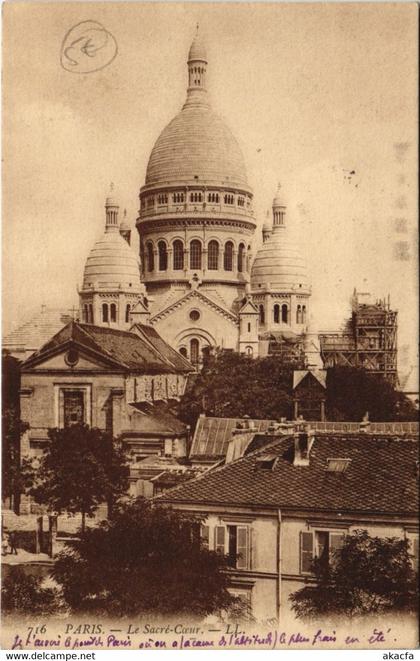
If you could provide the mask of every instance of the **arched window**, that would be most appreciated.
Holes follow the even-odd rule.
[[[117,307],[115,303],[112,303],[110,306],[110,321],[112,322],[116,322],[117,320]]]
[[[211,240],[208,245],[208,270],[218,270],[219,254],[219,246],[216,240]]]
[[[184,266],[184,249],[182,241],[176,240],[173,244],[173,270],[183,270]]]
[[[259,307],[259,320],[260,324],[264,324],[265,322],[265,314],[264,305],[260,304]]]
[[[103,303],[102,306],[102,321],[106,323],[109,321],[109,314],[108,305],[107,303]]]
[[[245,350],[247,357],[248,357],[252,358],[253,354],[253,348],[251,346],[247,346]]]
[[[193,365],[197,365],[199,361],[199,342],[197,339],[193,338],[190,342],[190,360]]]
[[[125,322],[128,323],[129,323],[130,319],[130,312],[131,308],[130,304],[127,304],[126,307],[125,318]]]
[[[306,306],[303,306],[302,309],[302,323],[305,323],[306,321]]]
[[[83,306],[82,315],[83,323],[88,323],[88,306],[86,305]]]
[[[92,324],[94,323],[93,306],[92,304],[89,304],[88,309],[88,322]]]
[[[228,271],[232,271],[233,269],[233,244],[231,241],[227,241],[225,245],[224,254],[224,270]]]
[[[164,241],[159,241],[158,245],[159,265],[159,270],[162,271],[166,271],[167,269],[167,249],[166,245]]]
[[[196,240],[192,240],[190,244],[190,269],[202,269],[202,249],[200,241]]]
[[[282,322],[287,324],[288,322],[288,308],[286,304],[283,304],[281,310],[281,312]]]
[[[299,305],[297,306],[296,315],[296,322],[297,324],[301,324],[302,322],[302,317],[301,306]]]
[[[242,244],[240,244],[238,252],[238,266],[237,268],[238,272],[243,272],[244,268],[244,256],[245,246]]]
[[[179,353],[186,358],[188,357],[187,355],[187,351],[186,347],[182,347],[179,349]]]
[[[274,317],[274,323],[280,323],[280,306],[277,304],[275,304],[273,309]]]
[[[147,258],[147,268],[149,272],[153,271],[154,269],[154,257],[153,244],[149,241],[146,246]]]

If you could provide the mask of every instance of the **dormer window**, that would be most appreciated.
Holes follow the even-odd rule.
[[[327,458],[327,463],[326,470],[329,472],[342,473],[346,471],[349,466],[351,462],[351,458]]]
[[[258,456],[256,460],[256,468],[266,470],[273,470],[277,459],[277,455],[272,453],[269,453]]]

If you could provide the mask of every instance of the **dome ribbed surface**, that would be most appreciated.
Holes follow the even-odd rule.
[[[269,284],[271,290],[281,292],[308,292],[309,284],[306,263],[297,244],[289,237],[286,228],[276,230],[257,252],[251,271],[251,286],[252,290],[262,289]]]
[[[140,277],[139,260],[134,252],[120,235],[118,231],[112,231],[110,232],[105,232],[101,239],[96,242],[89,255],[85,265],[83,283],[83,289],[87,289],[92,286],[97,287],[103,287],[127,290],[134,292],[139,292],[141,288]]]
[[[208,181],[220,184],[236,185],[248,187],[244,160],[240,147],[230,130],[206,103],[187,103],[183,109],[162,132],[154,146],[149,159],[146,176],[146,184],[185,182],[194,183]]]
[[[203,40],[197,35],[194,39],[189,50],[188,61],[199,60],[207,62],[207,55]]]

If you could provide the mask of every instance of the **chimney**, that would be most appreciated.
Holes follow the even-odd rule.
[[[364,416],[363,415],[363,419],[360,423],[360,428],[359,428],[361,432],[365,432],[365,433],[369,432],[370,426],[369,416],[369,412],[366,412]]]
[[[293,466],[310,466],[310,452],[315,439],[314,432],[306,425],[297,425],[294,434],[294,451]]]

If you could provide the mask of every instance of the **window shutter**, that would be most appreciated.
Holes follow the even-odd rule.
[[[413,538],[411,542],[411,546],[413,559],[413,567],[416,574],[419,570],[419,539],[417,538]]]
[[[249,558],[248,527],[238,526],[237,529],[237,561],[236,565],[238,569],[247,569],[249,565]]]
[[[209,535],[210,531],[209,526],[205,525],[201,525],[201,540],[203,548],[204,548],[208,550],[209,548]]]
[[[301,573],[311,573],[312,569],[313,553],[313,532],[300,532],[300,569]]]
[[[343,547],[344,542],[344,533],[330,533],[330,553],[331,553]]]
[[[223,526],[216,526],[215,529],[215,551],[220,553],[225,554],[225,527]]]

